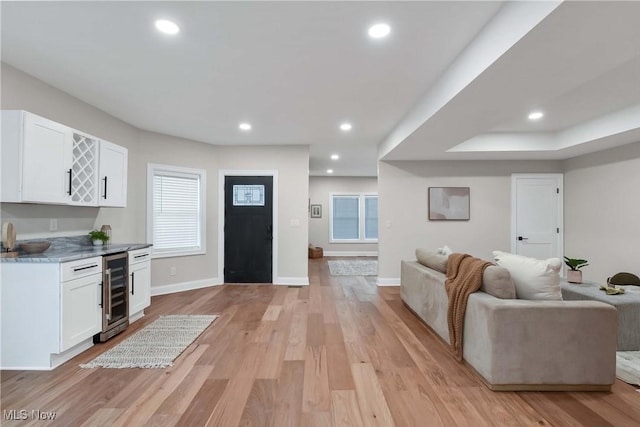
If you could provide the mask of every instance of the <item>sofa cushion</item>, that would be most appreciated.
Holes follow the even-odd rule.
[[[559,272],[563,262],[558,258],[551,258],[544,260],[540,260],[519,255],[497,251],[493,251],[494,258],[498,265],[508,269],[515,285],[517,298],[531,300],[562,300]]]
[[[447,259],[449,258],[445,255],[439,254],[433,251],[425,249],[418,248],[415,252],[417,261],[421,264],[427,267],[442,273],[446,273]]]
[[[488,266],[483,273],[483,281],[481,291],[500,299],[516,299],[516,288],[508,269],[498,266]]]

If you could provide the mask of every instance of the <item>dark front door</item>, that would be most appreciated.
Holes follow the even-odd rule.
[[[273,189],[273,176],[226,176],[225,181],[225,232],[224,265],[224,283],[272,283],[273,203],[272,199]]]

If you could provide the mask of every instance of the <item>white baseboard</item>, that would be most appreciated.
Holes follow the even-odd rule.
[[[207,287],[220,285],[224,282],[218,278],[208,278],[210,279],[205,279],[187,282],[166,285],[156,286],[151,286],[151,296],[155,296],[191,290],[199,289]]]
[[[400,286],[400,278],[382,278],[378,277],[377,282],[377,286]]]
[[[378,256],[378,252],[376,251],[324,251],[324,256],[367,256],[376,257]]]
[[[277,277],[274,281],[273,285],[285,285],[304,286],[308,286],[309,284],[309,278],[307,277]]]
[[[145,316],[144,310],[142,310],[130,316],[129,317],[129,324],[131,324]]]
[[[83,341],[60,354],[51,354],[51,369],[54,369],[59,366],[92,347],[94,345],[92,337]]]

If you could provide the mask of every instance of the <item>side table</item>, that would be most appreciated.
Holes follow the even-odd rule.
[[[568,283],[562,279],[561,284],[562,295],[564,300],[594,300],[603,302],[612,305],[617,308],[618,318],[617,347],[618,351],[636,351],[640,350],[640,287],[634,286],[622,286],[626,290],[626,294],[608,295],[603,291],[599,289],[601,285],[591,282],[584,282],[580,284]]]

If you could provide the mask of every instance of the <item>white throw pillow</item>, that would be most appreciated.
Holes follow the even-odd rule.
[[[498,251],[493,251],[493,255],[495,260],[498,265],[508,269],[516,288],[516,295],[518,299],[535,300],[562,300],[559,272],[562,266],[562,261],[558,258],[551,258],[544,260],[540,260],[519,255]]]
[[[445,245],[444,247],[440,248],[439,247],[436,251],[437,254],[440,254],[448,256],[453,252],[449,247]]]

